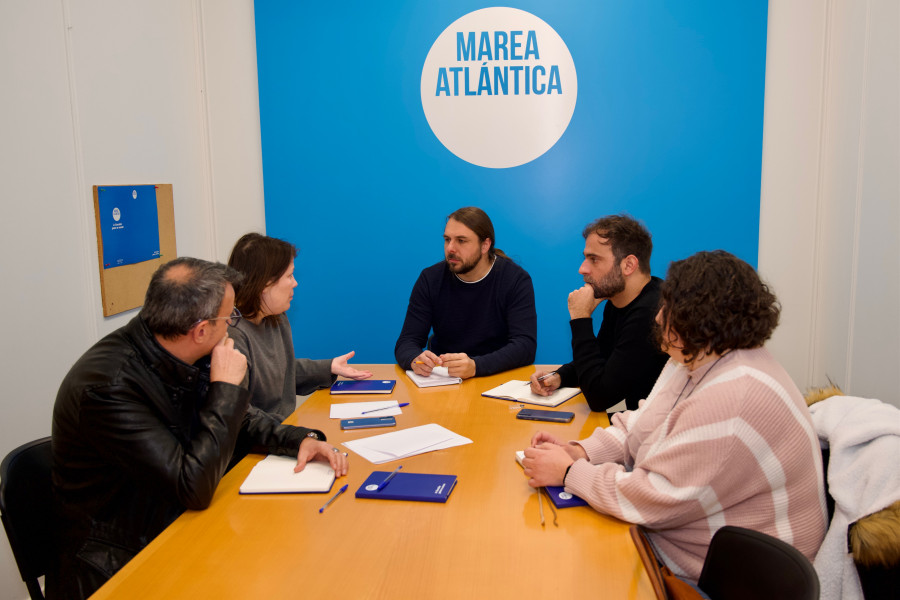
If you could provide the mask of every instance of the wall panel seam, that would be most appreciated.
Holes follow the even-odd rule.
[[[828,92],[830,79],[829,75],[831,67],[831,42],[833,35],[833,24],[834,0],[828,0],[825,4],[825,20],[823,29],[822,50],[820,104],[821,108],[817,141],[816,170],[816,178],[814,202],[814,220],[813,261],[810,306],[810,314],[811,332],[808,351],[808,362],[810,367],[807,371],[809,379],[804,386],[816,385],[814,379],[820,375],[822,369],[819,363],[819,347],[822,336],[821,325],[819,321],[820,305],[823,300],[821,289],[823,277],[821,256],[824,250],[824,218],[823,214],[824,194],[824,145],[825,145],[828,114]]]
[[[208,82],[206,66],[206,52],[202,0],[193,0],[195,57],[199,94],[199,117],[201,142],[200,149],[203,172],[201,179],[204,187],[204,198],[206,202],[209,228],[208,244],[205,259],[218,260],[217,225],[218,221],[214,196],[214,183],[212,173],[212,147],[210,131],[210,124],[208,92]]]
[[[96,225],[93,206],[93,193],[89,194],[84,169],[84,150],[80,132],[81,128],[77,98],[77,87],[75,79],[74,56],[72,37],[71,12],[69,0],[61,0],[60,5],[63,13],[64,39],[68,97],[72,128],[73,155],[75,166],[75,189],[73,194],[76,204],[76,211],[79,216],[81,236],[81,255],[80,268],[83,293],[88,299],[85,320],[88,325],[92,340],[99,340],[100,332],[98,318],[102,311],[98,311],[100,303],[97,292],[99,281],[96,286],[92,284],[99,271],[98,241],[96,235]],[[94,265],[94,271],[89,265]]]
[[[852,390],[852,366],[853,362],[859,269],[860,244],[862,212],[862,191],[864,175],[865,154],[867,102],[869,91],[869,59],[871,36],[871,0],[867,0],[865,6],[866,10],[863,49],[863,63],[861,99],[859,117],[859,131],[857,152],[856,179],[856,187],[854,197],[854,218],[852,236],[852,246],[851,267],[849,291],[848,332],[845,373],[846,391]]]

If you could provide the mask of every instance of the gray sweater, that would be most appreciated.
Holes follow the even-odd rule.
[[[294,411],[296,404],[296,395],[305,395],[330,385],[336,378],[331,372],[331,359],[312,360],[308,359],[295,359],[290,325],[286,315],[281,315],[280,322],[276,325],[269,324],[264,320],[259,326],[244,318],[228,332],[234,341],[235,347],[248,358],[248,387],[251,393],[251,405],[276,416],[282,421]]]

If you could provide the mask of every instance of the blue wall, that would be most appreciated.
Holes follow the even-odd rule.
[[[290,313],[297,355],[323,359],[355,348],[357,363],[393,362],[393,346],[403,321],[409,293],[420,269],[442,259],[442,234],[446,215],[462,205],[478,205],[487,211],[495,224],[497,245],[529,271],[534,281],[539,321],[537,363],[559,363],[571,360],[566,295],[582,283],[578,272],[583,246],[582,227],[604,214],[627,212],[644,221],[654,236],[653,274],[664,276],[668,263],[703,249],[725,248],[755,265],[757,259],[767,5],[765,1],[722,1],[600,0],[505,3],[538,16],[560,34],[573,58],[578,78],[577,104],[566,132],[548,152],[527,164],[505,169],[484,168],[463,161],[445,148],[430,129],[421,104],[420,87],[424,60],[436,38],[458,17],[492,5],[476,1],[352,3],[255,0],[267,234],[291,241],[301,249],[295,265],[299,284]]]

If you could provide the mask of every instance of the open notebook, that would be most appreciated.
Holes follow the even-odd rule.
[[[335,473],[328,463],[315,461],[309,462],[301,472],[297,473],[292,472],[297,462],[297,457],[270,455],[254,466],[240,488],[240,494],[304,493],[317,493],[328,492],[331,488],[335,479]]]
[[[560,387],[548,396],[540,396],[530,391],[530,381],[512,380],[486,391],[481,394],[483,396],[549,407],[555,407],[582,392],[579,388]]]

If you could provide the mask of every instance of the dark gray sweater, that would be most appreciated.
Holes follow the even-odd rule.
[[[273,326],[264,320],[259,326],[244,318],[229,332],[237,349],[248,358],[248,386],[251,393],[251,405],[276,416],[282,421],[294,411],[296,404],[296,396],[309,394],[318,389],[329,387],[336,378],[331,372],[331,359],[312,360],[308,359],[295,359],[290,325],[286,315],[281,315],[279,323]]]

